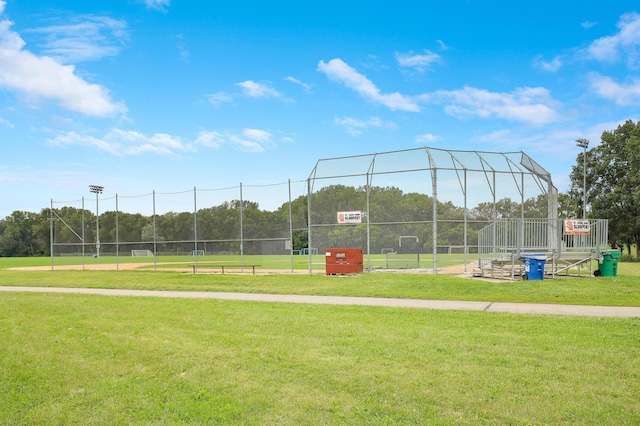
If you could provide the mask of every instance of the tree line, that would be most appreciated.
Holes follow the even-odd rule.
[[[589,217],[609,219],[609,241],[612,247],[626,248],[630,255],[634,247],[636,259],[640,249],[640,121],[635,123],[630,119],[614,130],[603,132],[600,144],[587,151],[580,153],[570,175],[571,187],[565,199],[568,205],[573,201],[573,208],[577,211],[587,210]],[[584,185],[586,188],[586,207],[583,200]],[[586,174],[586,185],[583,181]],[[586,159],[586,169],[584,164]]]
[[[301,196],[289,203],[285,203],[275,211],[262,210],[256,202],[234,200],[198,210],[194,218],[193,212],[168,212],[154,217],[135,213],[108,211],[101,213],[98,219],[101,245],[104,251],[118,243],[129,249],[151,249],[150,243],[154,241],[161,251],[170,249],[187,252],[194,248],[193,242],[198,241],[198,249],[213,250],[238,251],[240,238],[246,241],[288,240],[292,234],[292,249],[299,250],[308,247],[308,201],[306,196]],[[92,251],[96,238],[96,216],[89,210],[66,206],[52,211],[48,207],[37,213],[16,211],[0,221],[0,256],[50,256],[52,234],[56,246],[74,247],[77,253],[82,245]],[[423,243],[420,251],[426,251],[426,245],[430,240],[434,205],[432,196],[416,193],[406,193],[395,187],[373,187],[369,190],[371,226],[375,252],[397,240],[398,235],[417,235]],[[336,212],[343,210],[366,210],[367,188],[335,185],[323,188],[312,195],[312,212],[311,219],[315,246],[339,246],[343,242],[365,246],[367,225],[347,226],[336,226]],[[439,244],[464,245],[464,209],[449,202],[438,202]],[[493,203],[482,203],[467,212],[469,244],[473,243],[478,229],[490,221],[496,214],[500,217],[520,216],[521,205],[506,198],[499,201],[494,208]],[[526,217],[546,217],[546,198],[542,194],[539,198],[525,201]]]
[[[101,244],[113,244],[117,241],[125,243],[159,242],[166,245],[189,241],[227,241],[229,250],[237,249],[241,237],[246,240],[289,239],[290,222],[293,229],[292,249],[297,250],[308,247],[308,201],[305,195],[292,200],[290,218],[288,202],[274,211],[262,210],[256,202],[233,200],[198,210],[195,219],[193,212],[168,212],[154,217],[135,213],[108,211],[101,214],[99,218]],[[635,248],[637,257],[640,242],[640,124],[629,120],[615,130],[603,132],[600,144],[586,151],[586,169],[584,153],[579,154],[570,174],[571,184],[569,191],[559,195],[558,217],[580,217],[585,207],[588,217],[609,219],[609,242],[614,247]],[[56,244],[82,245],[81,236],[89,244],[96,241],[96,216],[89,211],[71,207],[63,207],[52,212],[48,207],[39,212],[15,211],[0,221],[0,256],[49,256],[51,247],[51,220],[53,216],[53,237]],[[377,252],[402,235],[416,235],[425,249],[432,236],[430,227],[424,225],[433,218],[434,199],[426,194],[406,193],[395,187],[371,187],[369,191],[371,241],[376,242],[371,252]],[[366,226],[335,226],[336,211],[366,210],[367,188],[334,185],[323,188],[312,194],[312,235],[314,246],[340,246],[343,241],[361,243],[366,240]],[[547,217],[546,195],[540,195],[521,204],[508,198],[479,204],[467,211],[467,243],[473,246],[479,227],[498,217],[520,217],[523,210],[525,217]],[[438,215],[438,245],[462,245],[465,209],[450,202],[437,202],[436,207]],[[583,177],[586,171],[587,205],[583,206]]]

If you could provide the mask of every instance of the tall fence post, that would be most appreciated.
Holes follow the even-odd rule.
[[[116,237],[116,270],[119,271],[119,212],[118,195],[116,192],[115,199],[115,207]]]
[[[195,270],[197,270],[198,262],[198,247],[197,224],[197,191],[195,186],[194,185],[193,191],[194,213],[194,250],[195,266],[196,264]]]
[[[311,204],[312,191],[311,184],[311,177],[307,181],[307,214],[308,236],[308,271],[310,275],[312,272],[312,249],[311,251],[312,243],[312,228],[311,230],[312,225]]]
[[[289,178],[288,183],[288,193],[289,203],[288,207],[289,213],[289,233],[290,255],[290,260],[291,272],[294,273],[294,258],[293,229],[292,206],[291,184],[291,180]]]
[[[244,263],[244,215],[243,190],[243,186],[241,181],[239,188],[240,200],[240,207],[239,205],[240,213],[240,253],[241,267],[241,271],[243,271]]]
[[[82,220],[81,219],[82,228],[81,232],[82,246],[82,270],[86,269],[85,268],[85,240],[86,242],[85,235],[85,214],[84,195],[82,198],[81,210],[82,208],[82,216],[81,214]],[[99,238],[97,234],[95,238]]]
[[[152,208],[153,214],[153,245],[154,251],[153,249],[154,265],[154,270],[157,270],[157,238],[156,215],[156,192],[157,191],[153,190],[152,203],[153,201],[153,210]]]
[[[54,270],[54,226],[53,205],[53,199],[51,199],[50,206],[50,246],[51,266],[51,270]]]

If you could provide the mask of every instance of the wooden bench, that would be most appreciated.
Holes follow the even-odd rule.
[[[192,264],[188,265],[193,269],[193,274],[197,274],[198,268],[203,268],[209,269],[216,268],[220,268],[221,274],[225,274],[225,267],[227,270],[232,269],[240,269],[251,268],[252,274],[254,276],[256,272],[256,268],[261,265],[231,265],[209,264]]]

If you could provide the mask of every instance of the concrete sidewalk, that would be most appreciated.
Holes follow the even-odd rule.
[[[527,314],[544,314],[582,316],[631,318],[640,317],[640,307],[617,307],[572,305],[518,303],[433,300],[386,298],[332,296],[290,295],[211,292],[164,291],[78,288],[30,287],[8,286],[0,286],[0,292],[21,292],[82,294],[112,296],[143,297],[157,297],[230,300],[266,302],[343,305],[375,306],[443,310],[467,310]]]

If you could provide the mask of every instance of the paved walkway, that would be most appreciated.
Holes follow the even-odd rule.
[[[343,305],[376,306],[444,310],[469,310],[495,312],[530,314],[544,314],[605,317],[618,317],[627,318],[640,317],[640,307],[621,307],[545,304],[490,302],[434,300],[385,298],[330,296],[260,294],[240,293],[209,292],[165,291],[108,289],[76,288],[35,287],[0,286],[0,292],[24,292],[47,293],[84,294],[113,296],[190,298],[291,303]]]

